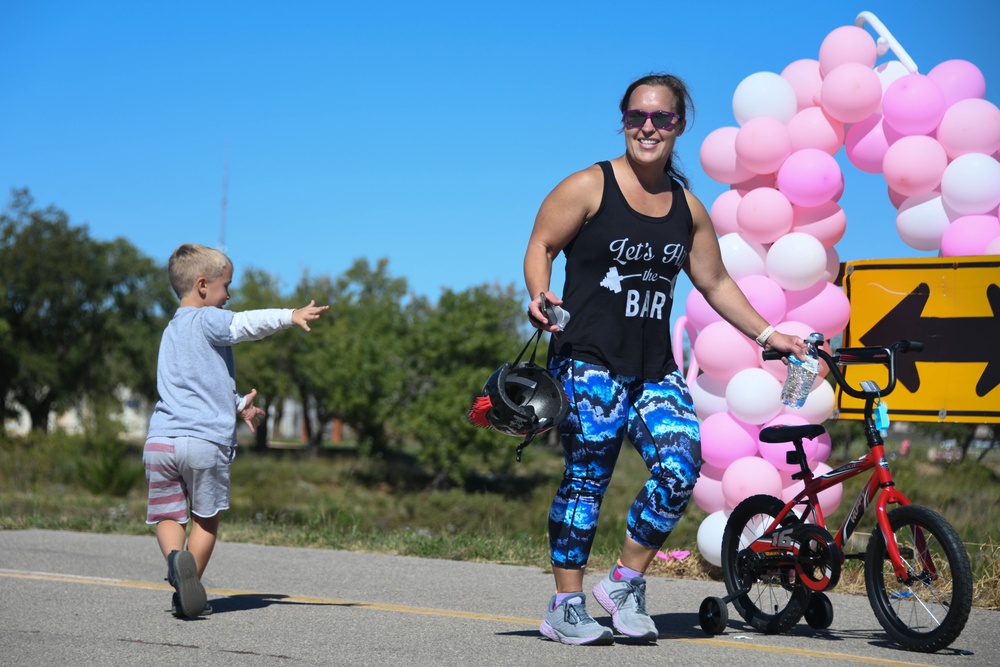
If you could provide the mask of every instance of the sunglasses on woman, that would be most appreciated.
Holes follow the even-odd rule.
[[[647,119],[651,121],[654,127],[659,130],[671,130],[676,126],[680,119],[679,114],[668,111],[659,111],[647,112],[640,110],[632,109],[624,112],[623,119],[625,124],[628,128],[635,129],[643,127]]]

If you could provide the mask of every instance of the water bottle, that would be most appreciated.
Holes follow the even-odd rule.
[[[787,376],[781,394],[781,402],[785,405],[798,409],[802,407],[807,399],[819,370],[819,361],[816,347],[823,342],[823,334],[813,333],[805,340],[808,348],[805,360],[800,360],[792,354],[788,358]]]

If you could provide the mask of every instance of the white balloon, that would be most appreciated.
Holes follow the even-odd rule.
[[[721,567],[722,541],[728,518],[724,510],[720,510],[708,515],[699,526],[697,533],[697,545],[702,556],[710,563],[717,567]]]
[[[753,118],[764,116],[776,119],[785,124],[797,113],[798,104],[796,94],[790,82],[773,72],[758,72],[748,76],[737,86],[733,98],[733,110],[735,118],[740,125]]]
[[[728,407],[725,396],[727,382],[706,374],[700,374],[689,386],[689,390],[692,395],[697,416],[702,420],[706,419],[713,414],[727,411]]]
[[[734,375],[726,386],[725,399],[730,412],[738,419],[748,424],[757,425],[765,423],[780,413],[782,406],[780,402],[781,384],[768,372],[758,367],[745,369]]]
[[[767,253],[765,264],[767,275],[787,290],[804,290],[824,278],[827,270],[827,251],[819,240],[808,234],[801,232],[793,232],[783,236],[773,243]]]
[[[785,405],[782,410],[782,414],[789,414],[801,417],[810,423],[820,424],[831,417],[835,409],[835,393],[831,384],[825,381],[818,381],[808,396],[804,405],[797,409]]]
[[[987,214],[996,208],[1000,202],[1000,163],[991,156],[978,153],[967,153],[957,157],[945,168],[941,181],[941,193],[945,203],[949,208],[962,215]]]
[[[929,251],[940,250],[942,238],[951,221],[941,195],[934,192],[907,198],[900,206],[896,219],[897,232],[906,244],[918,250]]]
[[[719,243],[723,262],[730,276],[736,281],[750,275],[766,275],[765,260],[767,253],[763,245],[749,240],[738,233],[731,233],[723,236],[719,239]]]

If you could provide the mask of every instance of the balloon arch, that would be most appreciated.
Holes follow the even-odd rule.
[[[850,303],[834,283],[841,263],[835,246],[844,235],[848,218],[838,203],[845,181],[835,156],[843,145],[849,162],[864,172],[884,175],[889,199],[897,209],[896,228],[903,242],[920,251],[937,251],[942,256],[1000,254],[1000,161],[1000,109],[985,99],[985,78],[977,66],[964,60],[947,60],[924,74],[879,20],[869,12],[860,13],[854,25],[835,28],[822,42],[817,59],[796,60],[779,73],[759,72],[746,77],[735,90],[732,107],[738,126],[718,128],[707,136],[700,149],[701,164],[711,179],[731,186],[710,207],[726,267],[758,311],[782,331],[804,336],[818,330],[829,340],[842,332],[850,319]],[[787,446],[762,443],[757,437],[763,426],[826,421],[834,412],[834,394],[829,384],[819,377],[802,410],[786,409],[778,400],[786,369],[779,361],[762,362],[756,345],[723,320],[694,289],[674,330],[674,351],[682,367],[682,337],[686,333],[692,345],[692,358],[686,372],[702,427],[703,470],[692,499],[709,515],[698,529],[698,547],[708,562],[720,565],[722,534],[728,514],[746,496],[762,493],[789,500],[800,488],[783,456]],[[826,434],[804,444],[812,469],[819,473],[829,470],[830,439]],[[819,495],[824,515],[834,512],[843,498],[839,485]],[[876,66],[876,59],[891,50],[897,58]],[[877,41],[863,26],[867,23],[878,36]]]

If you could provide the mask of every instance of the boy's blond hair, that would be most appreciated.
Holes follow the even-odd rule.
[[[202,275],[209,281],[215,280],[228,268],[233,268],[231,260],[221,251],[203,245],[187,243],[180,246],[170,256],[168,264],[168,276],[172,289],[179,298],[184,298],[193,288],[197,279]]]

